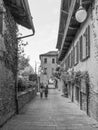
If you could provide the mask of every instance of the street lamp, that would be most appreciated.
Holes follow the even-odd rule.
[[[87,16],[87,12],[86,12],[85,8],[83,8],[82,4],[82,0],[80,0],[80,4],[79,8],[76,13],[75,16],[77,21],[80,23],[84,22]]]

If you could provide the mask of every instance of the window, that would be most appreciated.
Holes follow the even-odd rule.
[[[44,63],[47,63],[47,58],[44,58]]]
[[[47,73],[47,68],[44,68],[44,75],[48,74]]]
[[[85,31],[83,35],[83,36],[80,37],[80,60],[82,61],[90,57],[90,26],[88,26]]]
[[[52,68],[52,75],[54,72],[54,68]]]
[[[55,59],[53,57],[52,61],[53,65],[55,63]]]

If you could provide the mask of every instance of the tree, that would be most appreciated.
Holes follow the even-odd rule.
[[[32,81],[37,81],[37,74],[30,74],[29,76],[29,80]]]
[[[23,55],[19,55],[18,60],[18,72],[20,70],[24,70],[28,65],[29,67],[29,57],[26,58],[24,55],[23,53]]]

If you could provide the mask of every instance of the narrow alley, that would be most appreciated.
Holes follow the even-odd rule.
[[[40,97],[38,93],[35,99],[34,99],[29,103],[21,110],[20,114],[13,117],[7,122],[1,130],[98,130],[98,126],[97,122],[93,119],[87,116],[83,111],[79,110],[78,106],[74,103],[72,103],[69,99],[62,96],[61,97],[61,93],[56,89],[50,89],[48,99],[45,99],[43,96],[43,99],[40,99]]]

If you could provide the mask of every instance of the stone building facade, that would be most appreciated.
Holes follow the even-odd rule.
[[[18,43],[18,39],[17,35],[18,29],[16,24],[22,24],[20,25],[27,27],[28,25],[28,28],[32,29],[31,24],[29,18],[28,18],[30,14],[28,12],[28,17],[26,13],[29,11],[25,10],[24,9],[24,8],[18,4],[17,5],[17,0],[15,1],[4,0],[0,0],[0,126],[9,119],[12,115],[16,113],[16,109],[17,105],[16,103],[17,93],[16,94],[17,90],[16,86],[17,78],[17,59]],[[24,17],[26,16],[27,19],[27,21],[26,22],[24,18],[25,25],[24,25],[23,21],[20,21],[19,19],[22,17],[19,9],[18,6],[20,6],[22,12],[23,10],[24,12]],[[24,4],[26,4],[25,1]],[[21,0],[20,3],[21,5]],[[18,21],[17,19],[18,18]]]
[[[43,83],[48,83],[49,80],[53,78],[53,73],[54,73],[57,66],[57,58],[58,52],[56,51],[51,51],[40,55],[41,67],[40,82]]]
[[[60,24],[59,29],[57,47],[58,48],[60,52],[58,57],[61,65],[62,65],[64,70],[61,77],[65,83],[65,87],[67,88],[68,96],[72,101],[79,105],[80,109],[84,110],[89,116],[91,116],[97,120],[98,120],[98,71],[97,72],[98,65],[98,2],[97,0],[93,0],[89,1],[89,0],[84,1],[84,0],[82,2],[82,6],[86,9],[87,13],[87,17],[85,21],[82,23],[80,23],[76,20],[75,15],[76,11],[79,7],[79,5],[78,1],[72,1],[74,0],[66,1],[66,2],[63,0],[61,6]],[[66,8],[66,4],[69,4],[69,9],[68,6]],[[66,12],[70,12],[67,15]],[[65,25],[62,24],[65,22]]]

